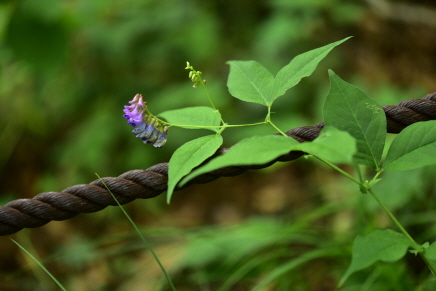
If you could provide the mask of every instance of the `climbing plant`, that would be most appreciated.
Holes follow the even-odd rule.
[[[225,122],[208,91],[202,72],[195,70],[188,62],[186,68],[195,88],[202,86],[211,106],[192,107],[166,111],[156,116],[151,113],[139,93],[125,108],[125,117],[134,128],[133,133],[145,143],[150,143],[157,147],[163,146],[166,142],[168,131],[171,127],[180,127],[190,129],[210,129],[213,133],[187,142],[175,151],[169,162],[167,193],[167,202],[169,203],[175,189],[183,186],[191,180],[199,176],[228,166],[265,164],[291,151],[300,151],[306,153],[306,157],[313,158],[327,165],[354,182],[362,195],[371,195],[395,223],[399,231],[378,229],[365,236],[357,236],[354,242],[351,263],[337,286],[342,286],[349,276],[356,272],[372,265],[378,261],[393,262],[402,258],[408,251],[421,256],[432,272],[436,273],[436,243],[417,243],[373,190],[373,186],[382,181],[384,171],[404,171],[436,163],[436,121],[419,122],[411,125],[400,132],[388,149],[386,158],[382,160],[386,137],[387,125],[385,113],[382,107],[358,88],[346,82],[330,70],[330,89],[323,107],[324,123],[323,128],[318,137],[313,141],[301,143],[289,137],[275,125],[271,114],[274,101],[288,90],[299,83],[302,78],[310,76],[322,59],[335,47],[349,38],[319,48],[315,49],[297,56],[279,71],[275,76],[256,61],[229,61],[230,69],[227,85],[231,95],[242,101],[255,103],[266,107],[265,120],[257,123],[232,125]],[[222,131],[236,127],[257,126],[267,124],[280,134],[263,136],[255,136],[241,140],[224,154],[217,157],[211,158],[223,142]],[[355,169],[353,175],[343,170],[336,164],[345,164]],[[366,177],[361,167],[371,167],[373,175]]]

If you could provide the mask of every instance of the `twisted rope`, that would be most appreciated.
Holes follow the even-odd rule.
[[[59,221],[69,219],[81,213],[89,213],[99,211],[110,205],[117,206],[116,202],[100,180],[96,180],[88,184],[80,184],[69,187],[60,192],[43,192],[30,199],[18,199],[10,202],[4,206],[0,207],[0,235],[7,235],[15,233],[24,228],[33,228],[42,226],[53,220]],[[146,199],[158,196],[167,189],[168,171],[168,163],[160,163],[143,170],[132,170],[124,173],[117,177],[101,178],[122,205],[139,198]],[[396,105],[383,106],[387,119],[387,133],[398,133],[409,125],[421,121],[436,120],[436,92],[427,95],[420,99],[412,99],[400,102]],[[303,152],[293,151],[263,165],[239,166],[229,166],[199,176],[189,182],[184,188],[192,184],[200,184],[207,183],[222,177],[229,177],[239,175],[250,169],[259,169],[267,167],[277,162],[291,161],[303,156]],[[313,126],[305,126],[294,128],[285,133],[299,142],[311,141],[317,138],[325,123],[321,122]],[[228,149],[221,147],[214,156],[223,155]]]

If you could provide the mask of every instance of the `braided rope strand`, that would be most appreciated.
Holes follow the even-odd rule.
[[[4,206],[0,206],[0,235],[4,236],[15,233],[24,228],[33,228],[42,226],[53,220],[59,221],[69,219],[81,213],[90,213],[102,210],[110,205],[117,206],[116,202],[100,180],[96,180],[88,184],[82,184],[71,186],[59,192],[43,192],[30,199],[19,199],[11,201]],[[168,163],[160,163],[143,170],[132,170],[124,173],[117,177],[107,177],[102,179],[121,204],[125,204],[139,198],[146,199],[155,197],[166,191],[168,176]],[[383,106],[387,119],[387,133],[398,133],[409,125],[419,121],[436,120],[436,92],[427,95],[420,99],[412,99],[400,102],[396,105]],[[201,184],[208,183],[221,177],[230,177],[239,175],[248,170],[265,168],[277,162],[293,161],[305,154],[296,150],[291,152],[263,165],[231,166],[223,168],[198,176],[186,184],[183,188],[193,184]],[[303,126],[288,130],[285,134],[300,142],[311,141],[317,138],[325,123],[321,122],[313,126]],[[214,156],[223,155],[228,149],[221,147]]]

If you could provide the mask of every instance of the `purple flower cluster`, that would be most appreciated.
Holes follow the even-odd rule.
[[[123,117],[128,120],[128,123],[134,127],[135,127],[132,132],[136,135],[137,138],[141,138],[144,143],[151,143],[155,147],[162,147],[166,143],[167,137],[168,126],[163,125],[155,118],[147,112],[146,102],[143,102],[143,98],[141,94],[136,94],[133,100],[129,101],[130,105],[125,106],[124,113]]]

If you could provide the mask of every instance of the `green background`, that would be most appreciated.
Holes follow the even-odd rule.
[[[333,50],[310,77],[306,78],[275,102],[273,120],[284,131],[297,126],[312,125],[322,120],[322,107],[329,85],[327,69],[331,69],[346,81],[359,87],[380,104],[391,105],[436,91],[436,16],[436,6],[433,1],[263,0],[160,1],[134,0],[117,1],[99,0],[0,1],[0,197],[2,205],[14,199],[29,198],[45,191],[59,191],[71,185],[91,182],[99,176],[115,176],[132,169],[144,169],[156,163],[166,162],[181,144],[209,132],[170,128],[166,146],[159,150],[136,139],[123,116],[122,107],[137,93],[141,93],[153,113],[190,106],[208,106],[203,90],[193,88],[185,68],[187,61],[202,72],[214,101],[226,121],[233,124],[263,121],[266,112],[263,106],[243,102],[231,97],[227,90],[228,60],[257,60],[274,74],[298,54],[350,36],[355,36]],[[166,205],[164,195],[150,200],[133,202],[125,207],[149,239],[180,290],[251,290],[258,286],[258,290],[333,290],[350,263],[352,241],[356,235],[364,235],[377,228],[395,228],[369,197],[363,197],[353,185],[321,164],[302,159],[296,162],[277,165],[265,170],[248,172],[238,177],[220,179],[210,184],[192,186],[174,194],[171,205]],[[155,263],[118,208],[110,207],[98,213],[80,215],[65,222],[53,222],[37,229],[23,231],[13,236],[40,259],[69,290],[168,290]],[[388,174],[375,189],[420,243],[435,240],[434,166],[417,170]],[[345,290],[433,290],[429,270],[411,254],[398,263],[377,265],[353,275],[345,285]],[[56,290],[53,284],[39,268],[28,264],[15,245],[5,237],[0,239],[0,290]],[[226,130],[224,145],[230,146],[248,135],[274,133],[269,127]]]

